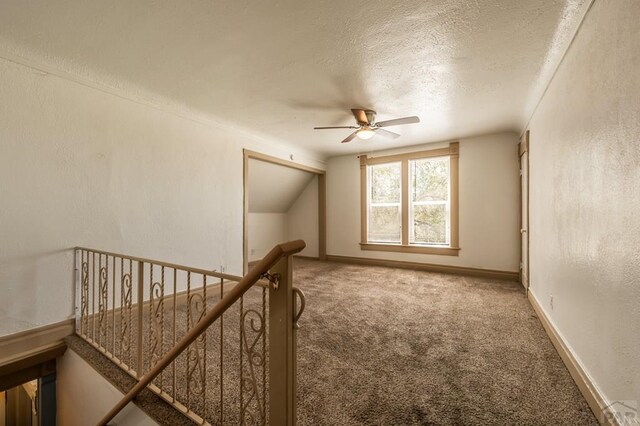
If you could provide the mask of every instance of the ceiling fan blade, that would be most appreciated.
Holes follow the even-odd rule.
[[[355,118],[358,123],[365,124],[370,124],[366,114],[366,110],[360,109],[351,109],[351,111]]]
[[[351,141],[356,137],[357,133],[358,132],[354,132],[351,134],[340,143],[347,143]]]
[[[375,128],[375,132],[380,135],[386,137],[394,139],[396,139],[402,135],[383,129],[378,129],[380,128],[376,129]]]
[[[320,129],[358,129],[358,127],[356,126],[326,126],[322,127],[315,127],[313,128],[317,130]]]
[[[412,117],[407,117],[396,119],[389,120],[376,123],[376,126],[381,127],[386,127],[399,125],[406,124],[410,124],[419,123],[420,121],[419,117],[415,116],[410,116]]]

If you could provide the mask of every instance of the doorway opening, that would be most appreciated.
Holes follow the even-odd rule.
[[[55,425],[56,421],[56,359],[62,355],[66,349],[66,345],[62,343],[40,351],[0,366],[0,426],[21,425],[35,425],[42,426]]]
[[[308,245],[298,256],[326,260],[326,190],[325,171],[252,151],[244,149],[244,227],[243,254],[244,274],[249,270],[249,263],[260,260],[274,245],[286,241],[301,239]]]

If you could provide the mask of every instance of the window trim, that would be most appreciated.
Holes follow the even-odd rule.
[[[459,256],[459,181],[458,177],[459,167],[459,142],[452,142],[448,147],[415,152],[377,157],[360,156],[361,194],[361,239],[360,246],[361,250],[417,253],[455,256]],[[451,233],[449,246],[413,244],[409,244],[409,161],[436,157],[450,157],[450,211]],[[388,163],[401,162],[401,185],[402,195],[401,199],[402,225],[402,243],[368,243],[368,217],[367,166]]]

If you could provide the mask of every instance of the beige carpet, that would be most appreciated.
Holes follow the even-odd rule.
[[[519,283],[379,267],[365,267],[296,259],[295,281],[306,293],[308,307],[302,318],[299,340],[299,423],[306,425],[597,425],[596,420],[545,333]]]
[[[295,259],[294,283],[306,293],[307,307],[300,321],[298,356],[298,424],[308,425],[598,425],[548,338],[518,283],[379,267],[368,267]],[[224,376],[222,400],[225,412],[220,412],[220,326],[216,323],[207,333],[207,390],[204,397],[187,397],[186,374],[187,366],[186,353],[176,361],[176,391],[179,399],[199,413],[206,406],[207,420],[214,424],[220,424],[220,415],[224,414],[224,424],[237,424],[239,420],[239,312],[237,303],[225,315]],[[140,404],[161,424],[187,424],[187,420],[166,407],[155,408],[150,395]],[[116,385],[124,389],[130,386],[131,380],[108,371],[108,362],[95,362]],[[255,288],[245,298],[245,308],[261,310],[262,290]],[[172,306],[165,306],[165,350],[171,346]],[[178,337],[186,331],[186,305],[179,305],[176,314],[179,324]],[[170,368],[157,383],[172,394],[172,372]],[[105,358],[96,351],[79,349],[87,358]],[[217,297],[209,292],[209,307],[216,302]],[[148,331],[148,318],[145,314],[145,337]],[[257,408],[255,398],[251,404],[252,412]],[[262,371],[256,371],[261,385]]]

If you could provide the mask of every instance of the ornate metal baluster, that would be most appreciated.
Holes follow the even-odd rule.
[[[97,321],[97,325],[98,331],[97,337],[95,340],[99,347],[102,334],[102,272],[102,254],[98,252],[98,277],[97,300],[98,305],[97,318],[94,314],[94,321],[98,320]]]
[[[223,396],[224,392],[224,380],[223,382],[224,374],[224,313],[220,318],[220,420],[220,424],[224,424],[224,400]],[[223,297],[224,293],[224,278],[220,278],[220,301]]]
[[[207,350],[207,333],[203,332],[201,338],[202,336],[202,352],[201,356],[202,360],[202,371],[201,369],[203,387],[202,400],[203,407],[202,416],[204,422],[206,422],[207,406],[206,402],[207,380],[206,374],[207,372],[207,356],[206,358]],[[207,288],[206,275],[203,274],[203,303],[202,312],[201,316],[199,320],[206,315],[207,309]]]
[[[153,351],[154,347],[154,319],[153,321],[154,314],[154,310],[153,301],[154,303],[153,292],[154,286],[153,275],[154,263],[149,263],[149,269],[150,277],[149,282],[150,284],[149,289],[150,293],[149,304],[149,334],[147,352],[150,353],[150,357],[148,359],[148,370],[153,366],[152,362],[154,357]]]
[[[244,403],[243,405],[244,383],[243,358],[243,347],[244,329],[243,325],[244,313],[244,296],[241,296],[240,301],[240,309],[239,307],[240,315],[240,355],[239,357],[240,363],[239,367],[240,379],[240,426],[244,425],[244,418],[243,411]]]
[[[149,313],[150,317],[149,326],[149,369],[155,364],[163,354],[164,309],[164,266],[161,267],[161,282],[153,281],[153,273],[154,265],[150,263],[150,292]],[[162,376],[160,376],[160,381],[162,384]]]
[[[266,389],[267,385],[266,374],[266,364],[267,366],[266,357],[266,342],[267,334],[266,330],[267,322],[267,314],[266,309],[267,303],[266,298],[267,292],[267,288],[263,286],[262,291],[262,313],[263,321],[265,329],[262,336],[262,354],[264,361],[262,364],[262,389],[263,391],[262,396],[263,416],[262,423],[266,425]]]
[[[120,344],[122,357],[124,360],[124,353],[126,352],[128,356],[128,366],[131,367],[131,343],[132,333],[131,329],[132,321],[132,261],[129,259],[129,272],[125,273],[123,260],[121,257],[121,303],[120,320],[121,324],[120,335]]]
[[[116,304],[115,306],[116,298],[116,257],[112,255],[112,286],[113,290],[112,295],[112,355],[116,357]]]
[[[99,334],[100,344],[106,351],[107,329],[108,287],[108,262],[108,256],[105,257],[105,266],[102,266],[102,255],[99,255],[99,274],[100,278],[99,283]]]
[[[187,375],[187,381],[189,393],[188,397],[189,401],[191,396],[196,397],[202,397],[203,403],[205,402],[206,380],[206,333],[202,333],[187,349],[188,368]],[[190,329],[202,319],[206,313],[206,275],[204,280],[202,293],[196,293],[190,294],[188,301],[189,310],[188,321],[188,329]]]
[[[128,359],[129,360],[128,364],[131,369],[132,362],[132,353],[131,349],[132,339],[133,309],[133,265],[133,261],[129,258],[129,267],[128,290],[128,304],[127,308],[128,314]]]
[[[95,336],[95,325],[96,321],[95,308],[95,295],[96,291],[95,286],[95,252],[92,252],[92,265],[91,263],[92,271],[92,282],[91,286],[92,294],[91,296],[92,300],[92,339],[94,342],[96,341]]]
[[[82,265],[81,268],[82,272],[81,285],[81,334],[88,336],[88,326],[89,308],[88,304],[89,294],[89,253],[83,250],[81,252]]]
[[[190,292],[191,284],[191,273],[189,270],[187,273],[187,332],[189,331],[191,322],[191,290]],[[187,409],[190,409],[191,393],[190,384],[190,380],[188,379],[190,368],[190,354],[191,348],[194,344],[193,342],[187,350],[186,364],[187,382],[187,405],[186,403]]]
[[[241,424],[247,423],[252,425],[258,423],[265,424],[265,414],[263,400],[260,395],[257,371],[265,367],[265,354],[260,352],[257,348],[265,333],[265,317],[258,311],[254,309],[249,309],[243,313],[242,328],[242,339],[243,350],[247,356],[247,369],[248,377],[241,379],[241,384],[243,389],[246,394],[246,398],[242,396],[243,403],[241,407]],[[248,334],[255,334],[251,339]]]
[[[143,336],[144,332],[144,274],[145,262],[138,260],[137,263],[137,277],[136,293],[137,291],[136,299],[137,303],[136,310],[136,357],[136,377],[141,378],[145,373],[144,364],[145,357],[144,356],[144,340]],[[152,268],[153,264],[149,263],[149,267]]]
[[[173,272],[173,334],[173,347],[176,343],[176,321],[177,299],[177,271],[174,267]],[[176,400],[176,370],[175,359],[172,363],[172,399],[174,403]]]
[[[165,277],[165,266],[161,266],[161,290],[159,308],[160,312],[160,316],[159,320],[160,324],[160,333],[159,340],[160,344],[159,349],[159,354],[158,359],[164,354],[164,299]],[[160,388],[162,388],[164,383],[164,370],[160,376]],[[158,316],[156,312],[156,319],[158,319]]]

